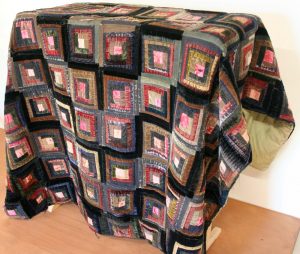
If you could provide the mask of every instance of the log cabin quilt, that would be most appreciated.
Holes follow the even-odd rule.
[[[44,211],[51,205],[72,202],[76,204],[91,229],[99,234],[139,239],[145,239],[156,248],[167,254],[206,254],[206,230],[227,200],[229,191],[243,170],[249,165],[261,170],[266,169],[294,130],[295,122],[280,75],[274,49],[267,31],[259,17],[250,14],[215,12],[162,7],[103,3],[80,3],[18,13],[13,23],[9,48],[8,71],[5,99],[5,124],[7,171],[6,195],[4,208],[7,215],[14,218],[28,219]]]

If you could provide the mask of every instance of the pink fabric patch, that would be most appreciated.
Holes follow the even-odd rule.
[[[85,48],[85,40],[82,38],[78,38],[78,48]]]
[[[16,216],[17,215],[15,211],[16,210],[7,210],[7,214],[10,216]]]
[[[174,159],[174,164],[177,168],[178,166],[180,161],[178,157],[175,156]]]
[[[253,99],[258,101],[260,97],[261,93],[255,89],[251,89],[249,95],[249,97]]]
[[[61,112],[61,116],[64,121],[67,122],[67,116],[65,112]]]
[[[156,175],[153,175],[152,178],[152,182],[156,184],[160,184],[160,177]]]
[[[54,172],[55,171],[61,171],[62,168],[61,165],[53,165]]]
[[[37,197],[36,200],[36,201],[39,205],[43,200],[44,199],[42,195],[41,195]]]
[[[53,138],[49,137],[47,139],[46,137],[46,142],[48,145],[52,145],[53,146],[54,145],[54,141]]]
[[[73,143],[69,141],[67,141],[67,149],[69,153],[73,154],[74,150],[73,152]]]
[[[5,114],[5,124],[8,125],[12,123],[13,121],[13,119],[12,114]]]
[[[29,175],[23,179],[23,182],[27,183],[26,184],[30,183],[30,182],[32,179],[32,175],[31,174]]]
[[[50,36],[46,39],[48,39],[48,42],[50,46],[54,46],[54,37],[52,36]]]
[[[33,69],[27,69],[28,76],[30,77],[34,77],[35,75],[35,73]]]
[[[187,128],[189,123],[189,118],[187,114],[183,113],[182,113],[180,117],[180,124],[185,128]]]
[[[155,97],[155,105],[160,108],[161,106],[161,97],[157,97],[156,99]]]
[[[158,207],[153,206],[152,211],[152,213],[158,216],[159,216],[160,210]]]
[[[121,197],[119,200],[118,205],[118,207],[122,207],[126,205],[126,202],[125,197]]]
[[[154,146],[159,149],[163,148],[162,147],[162,141],[159,139],[155,137],[154,138]]]
[[[114,46],[113,51],[114,55],[121,55],[123,52],[122,46]]]
[[[87,131],[87,126],[86,122],[81,120],[80,123],[80,129],[86,131]]]
[[[21,32],[22,39],[28,39],[29,37],[29,35],[28,30],[24,29],[22,29]]]
[[[121,91],[119,90],[113,90],[113,99],[120,99],[121,97]]]
[[[203,218],[201,217],[200,216],[196,223],[196,226],[200,226],[203,222]]]
[[[41,113],[41,111],[45,111],[44,105],[39,103],[40,104],[37,104],[38,109]]]
[[[204,75],[205,70],[205,66],[201,64],[196,64],[195,67],[195,74],[199,77],[203,77]]]
[[[16,149],[15,152],[15,153],[17,157],[18,158],[22,157],[24,154],[24,152],[22,148],[18,148],[20,149]]]
[[[163,64],[163,55],[164,53],[160,51],[155,51],[154,49],[153,53],[154,61],[155,64]]]
[[[57,197],[61,199],[65,197],[63,193],[64,192],[57,192],[55,193],[56,197]]]
[[[86,84],[83,82],[78,82],[78,87],[81,92],[85,92],[86,88]]]
[[[121,129],[114,129],[113,136],[114,134],[114,138],[121,139],[122,135],[122,133]]]
[[[89,217],[87,217],[88,225],[89,223],[92,227],[93,225],[93,220]]]
[[[89,162],[86,158],[82,157],[82,166],[86,168],[90,167],[89,166]]]
[[[264,60],[262,61],[272,64],[274,60],[274,52],[268,49],[265,51]]]

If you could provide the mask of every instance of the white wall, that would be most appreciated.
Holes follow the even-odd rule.
[[[235,185],[231,192],[231,197],[253,204],[298,217],[300,217],[300,135],[299,125],[297,125],[300,121],[300,90],[299,86],[300,62],[300,37],[299,28],[300,20],[298,10],[296,6],[297,1],[287,0],[283,1],[279,0],[266,1],[256,0],[249,1],[229,0],[224,1],[218,0],[188,0],[184,1],[180,0],[167,1],[155,0],[144,1],[138,0],[109,0],[106,2],[113,2],[162,6],[178,7],[202,10],[212,10],[219,11],[252,13],[261,17],[271,37],[278,59],[281,75],[284,82],[291,109],[293,110],[294,116],[296,121],[296,128],[288,142],[284,145],[269,169],[265,172],[260,172],[254,169],[248,168],[244,171]],[[11,0],[7,1],[1,0],[0,5],[0,68],[1,72],[0,79],[0,110],[2,118],[5,83],[6,81],[6,68],[7,48],[11,26],[13,20],[16,13],[21,11],[54,6],[75,2],[83,2],[76,0],[56,0],[46,1],[28,0],[24,1],[18,0]],[[96,1],[90,0],[90,2],[98,2]]]

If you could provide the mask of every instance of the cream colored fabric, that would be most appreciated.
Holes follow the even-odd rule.
[[[275,119],[263,114],[249,110],[243,108],[243,112],[247,123],[247,127],[248,133],[250,137],[250,142],[252,150],[252,162],[250,165],[255,168],[261,170],[266,170],[269,166],[282,145],[286,142],[289,136],[293,130],[293,124],[287,122],[282,120]]]

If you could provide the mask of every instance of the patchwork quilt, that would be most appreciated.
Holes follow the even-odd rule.
[[[155,247],[168,254],[201,254],[206,252],[206,230],[227,200],[229,191],[243,170],[249,165],[262,170],[268,168],[280,148],[290,136],[296,126],[280,76],[274,50],[267,31],[259,17],[250,14],[214,12],[149,6],[120,5],[105,3],[79,3],[18,13],[12,26],[8,62],[8,73],[5,100],[5,126],[7,169],[7,182],[5,204],[5,212],[10,217],[28,219],[47,209],[49,205],[75,202],[90,228],[98,234],[140,239],[145,239]]]

